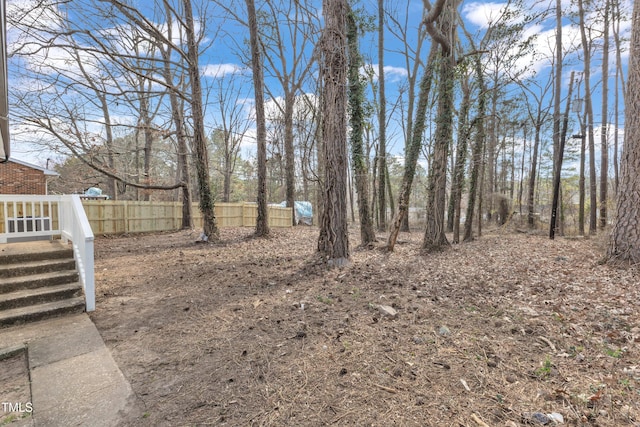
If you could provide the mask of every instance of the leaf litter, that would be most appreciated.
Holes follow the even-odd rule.
[[[548,239],[539,235],[493,231],[470,243],[456,245],[436,254],[420,252],[421,233],[402,233],[394,254],[383,251],[386,234],[379,234],[375,249],[354,248],[358,230],[351,230],[352,262],[347,268],[327,269],[314,252],[318,231],[314,226],[273,230],[269,239],[253,239],[250,229],[222,229],[222,244],[195,244],[197,231],[96,239],[97,309],[91,316],[134,391],[133,409],[124,416],[122,425],[206,425],[307,426],[329,425],[482,426],[560,425],[575,426],[640,426],[640,285],[639,269],[602,265],[603,243],[597,239]]]

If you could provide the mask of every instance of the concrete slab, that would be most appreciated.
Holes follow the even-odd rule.
[[[72,358],[83,354],[101,349],[105,347],[104,343],[101,337],[93,323],[81,322],[61,336],[60,334],[50,336],[46,336],[33,341],[28,345],[29,353],[29,365],[32,370],[35,368],[62,360]]]
[[[31,254],[33,255],[41,253],[54,252],[69,249],[69,246],[63,243],[59,240],[49,240],[45,241],[21,242],[16,242],[9,244],[0,244],[0,258],[16,256],[24,254]]]
[[[101,349],[35,368],[31,370],[33,407],[34,411],[33,416],[37,426],[113,426],[120,411],[125,410],[132,392],[131,388],[106,348]]]
[[[0,350],[26,346],[28,355],[31,380],[31,396],[33,407],[31,419],[19,420],[29,424],[17,424],[49,427],[64,426],[113,426],[118,424],[122,414],[126,412],[133,401],[133,395],[131,387],[115,362],[94,324],[86,313],[50,319],[0,330]]]
[[[48,319],[2,329],[0,329],[0,348],[27,344],[35,340],[47,337],[64,336],[68,334],[75,329],[96,328],[86,312],[62,317]]]

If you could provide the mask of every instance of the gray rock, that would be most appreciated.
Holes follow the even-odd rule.
[[[391,319],[396,319],[398,314],[397,312],[393,307],[385,305],[379,305],[378,308],[379,311],[382,316],[387,317]]]
[[[564,419],[562,415],[562,414],[554,412],[552,413],[546,414],[548,418],[557,424],[564,424]]]
[[[445,326],[441,326],[438,331],[438,334],[442,336],[446,337],[451,335],[451,332],[449,328]]]

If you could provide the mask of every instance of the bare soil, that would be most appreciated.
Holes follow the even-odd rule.
[[[604,248],[597,240],[558,239],[496,230],[471,243],[456,245],[436,254],[420,252],[421,232],[401,234],[395,253],[380,250],[387,235],[379,234],[380,244],[374,249],[357,248],[357,229],[351,235],[352,263],[341,269],[327,269],[315,254],[318,230],[312,226],[273,230],[271,239],[252,239],[252,229],[222,229],[222,244],[196,244],[197,231],[97,239],[96,244],[97,309],[91,316],[136,394],[135,406],[122,425],[159,426],[206,425],[251,426],[520,426],[563,421],[567,426],[640,426],[640,270],[636,267],[615,267],[600,263]],[[384,314],[379,305],[394,307],[396,317]]]

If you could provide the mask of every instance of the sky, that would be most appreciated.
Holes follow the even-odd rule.
[[[220,117],[220,112],[216,110],[215,91],[220,80],[227,81],[230,75],[238,75],[242,79],[237,102],[242,104],[247,115],[251,116],[253,109],[253,93],[250,89],[250,74],[242,56],[238,53],[247,37],[246,27],[239,25],[229,18],[223,19],[221,9],[211,6],[214,2],[205,2],[206,10],[196,8],[196,14],[208,17],[207,23],[202,26],[209,29],[202,44],[205,49],[200,59],[200,67],[206,89],[211,89],[207,104],[209,131]],[[17,71],[26,68],[33,70],[39,69],[45,74],[51,74],[54,66],[73,74],[79,72],[78,66],[60,49],[34,51],[28,56],[15,56],[9,60],[9,87],[27,87],[34,91],[47,90],[42,82],[24,80]],[[526,67],[542,81],[546,79],[551,69],[549,58],[553,56],[555,41],[555,19],[553,15],[527,26],[522,36],[536,35],[531,52],[523,56],[514,64],[513,68]],[[388,30],[385,34],[385,80],[388,100],[390,104],[397,98],[399,89],[405,84],[408,73],[404,58],[401,52],[404,44]],[[466,30],[478,40],[488,28],[505,10],[505,2],[462,1],[459,9]],[[10,119],[12,139],[12,155],[19,159],[44,166],[49,157],[59,161],[59,156],[31,143],[47,136],[29,129],[26,133],[24,126],[12,117],[10,111]],[[407,26],[406,34],[411,49],[417,46],[417,30],[423,11],[423,1],[410,0],[399,6],[394,2],[388,2],[396,21]],[[377,32],[371,31],[362,36],[361,49],[368,67],[377,73]],[[568,51],[576,47],[580,40],[577,26],[566,16],[563,20],[563,34],[564,50]],[[399,123],[397,119],[390,122],[390,150],[393,155],[401,156],[404,141]],[[26,34],[9,25],[8,32],[9,53],[32,35]],[[571,54],[564,68],[564,89],[568,89],[568,80],[571,71],[583,71],[578,54]],[[541,13],[555,6],[555,2],[525,1],[523,8],[532,13]],[[30,14],[34,21],[54,27],[61,24],[50,14]],[[23,8],[35,4],[36,0],[8,0],[8,14],[17,8]],[[166,23],[158,22],[149,2],[137,1],[146,8],[150,22],[155,22],[159,28],[166,30]],[[377,11],[377,2],[368,0],[357,3],[375,19]],[[251,136],[255,133],[250,126],[244,145],[245,155],[251,155],[254,142]],[[275,96],[283,95],[271,74],[267,71],[266,84],[273,89]],[[593,60],[592,83],[601,80],[599,58]],[[99,64],[87,61],[85,64],[89,73],[100,74]],[[602,121],[599,104],[595,102],[594,107],[596,125]],[[627,20],[621,24],[621,33],[628,35],[631,23]],[[117,39],[119,32],[133,30],[129,28],[111,29],[110,36]],[[570,11],[576,9],[569,1],[563,0],[563,10]],[[428,51],[428,40],[420,51],[420,57],[425,58]],[[101,133],[98,125],[87,125],[87,131]],[[622,10],[631,10],[631,0],[624,0]],[[267,110],[272,111],[276,107],[267,95]],[[128,121],[131,117],[124,113],[120,117],[116,114],[116,120]],[[266,12],[266,3],[257,1],[257,7]],[[611,55],[610,73],[613,73],[615,56]],[[599,86],[593,91],[595,101],[599,90]],[[623,61],[627,63],[627,50],[623,54]],[[286,28],[284,20],[280,28],[283,33]],[[387,111],[400,111],[388,105]],[[229,5],[244,4],[230,1],[225,3]],[[89,0],[76,0],[84,5]],[[587,21],[592,22],[595,18],[589,15]]]

